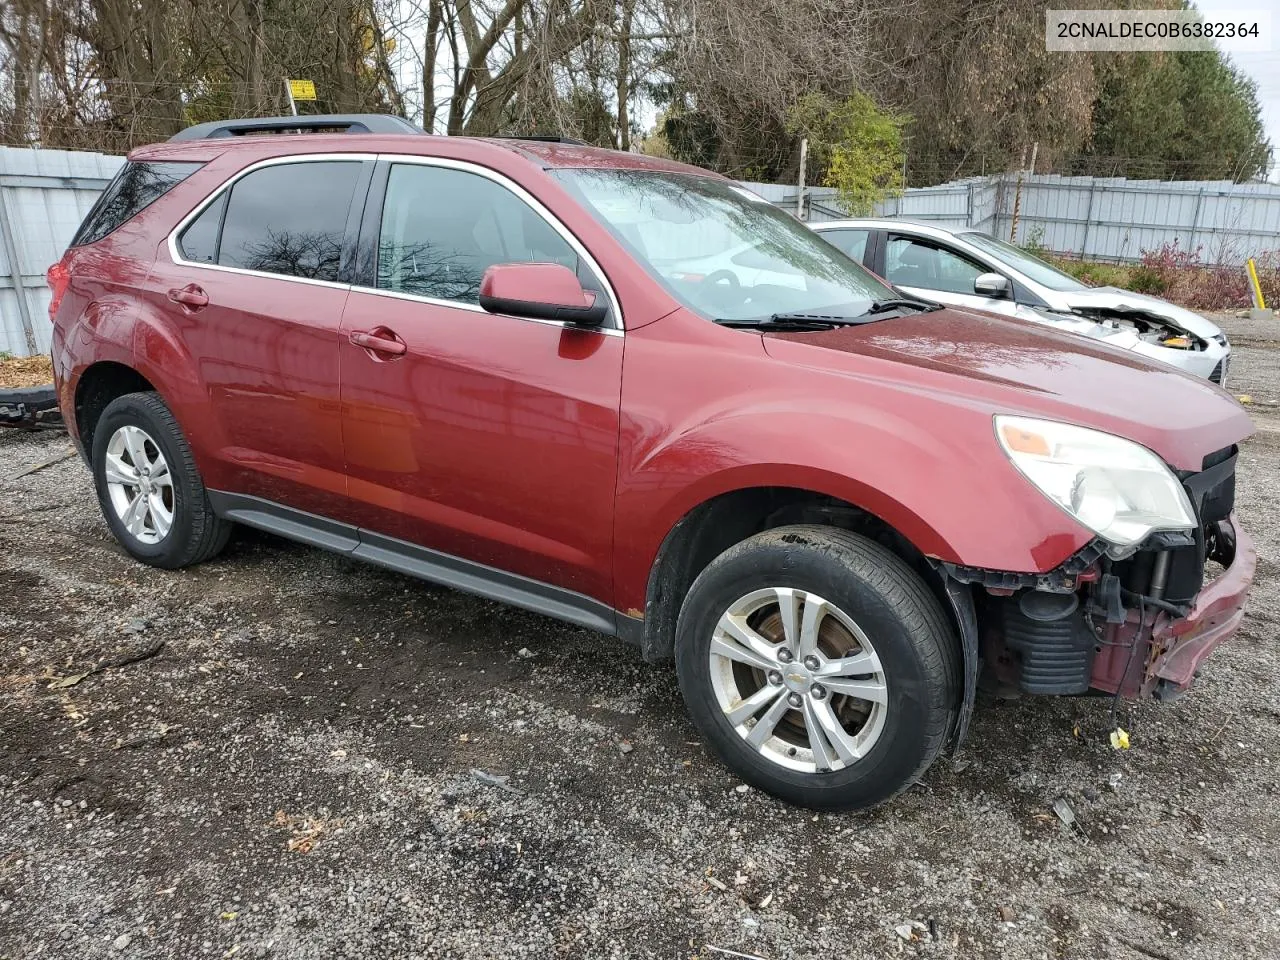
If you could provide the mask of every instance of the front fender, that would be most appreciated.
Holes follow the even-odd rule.
[[[927,556],[967,566],[1024,572],[1047,572],[1087,542],[1092,536],[1036,491],[1010,465],[996,445],[988,413],[952,410],[945,423],[908,417],[877,406],[847,407],[817,413],[789,402],[766,400],[728,415],[715,416],[647,443],[624,444],[618,507],[618,589],[621,609],[642,608],[649,570],[667,533],[696,506],[723,494],[752,487],[798,488],[843,500],[883,520]]]

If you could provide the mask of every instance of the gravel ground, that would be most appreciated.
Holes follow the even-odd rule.
[[[724,957],[723,949],[764,958],[1134,958],[1271,958],[1280,955],[1280,712],[1275,691],[1280,595],[1280,378],[1280,335],[1226,324],[1239,339],[1232,390],[1249,395],[1260,435],[1240,455],[1239,511],[1260,544],[1259,579],[1242,633],[1213,656],[1193,694],[1173,704],[1122,707],[1133,749],[1117,753],[1108,744],[1108,701],[1059,699],[981,700],[968,744],[897,801],[868,815],[811,815],[739,785],[699,744],[682,710],[672,672],[601,636],[245,530],[214,563],[172,574],[132,563],[108,535],[77,457],[16,480],[12,476],[67,449],[64,436],[0,433],[0,958],[659,958]],[[1068,830],[1051,811],[1064,797],[1078,822]]]

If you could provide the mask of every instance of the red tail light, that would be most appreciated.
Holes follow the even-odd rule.
[[[62,260],[48,267],[46,275],[46,280],[51,292],[51,298],[49,308],[49,314],[51,321],[55,320],[57,312],[70,280],[70,273]]]

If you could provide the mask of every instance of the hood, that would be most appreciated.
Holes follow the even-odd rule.
[[[944,309],[822,331],[766,333],[763,338],[766,351],[775,358],[892,384],[894,388],[934,393],[945,399],[999,413],[1015,413],[1069,422],[1123,436],[1152,449],[1178,469],[1199,471],[1206,455],[1243,440],[1253,432],[1252,423],[1237,402],[1217,386],[1172,367],[1083,337],[1058,332],[1039,324],[960,309]]]
[[[1133,292],[1114,287],[1100,287],[1085,290],[1064,292],[1062,296],[1071,309],[1135,310],[1152,314],[1175,325],[1183,331],[1209,341],[1221,332],[1214,323],[1194,312],[1153,296]]]

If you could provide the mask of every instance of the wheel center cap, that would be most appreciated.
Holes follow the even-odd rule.
[[[800,662],[796,661],[784,665],[781,671],[784,685],[793,692],[802,693],[808,691],[813,682],[812,672]]]

